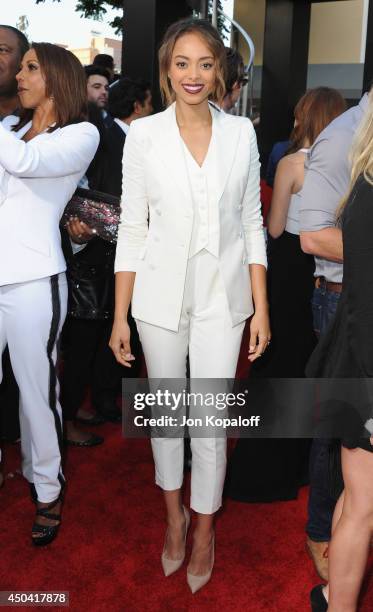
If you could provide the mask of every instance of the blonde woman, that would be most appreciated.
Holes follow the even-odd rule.
[[[334,322],[329,331],[320,341],[311,358],[307,371],[308,376],[328,378],[373,378],[373,270],[372,266],[373,240],[373,102],[371,101],[357,135],[352,154],[352,176],[350,192],[342,205],[339,216],[342,226],[344,261],[343,287]],[[315,587],[311,594],[312,611],[352,612],[357,609],[358,598],[373,534],[373,437],[369,438],[372,434],[371,403],[369,401],[363,435],[342,441],[342,469],[345,488],[343,496],[338,502],[333,521],[333,530],[329,553],[329,585]]]
[[[221,113],[209,104],[209,98],[222,101],[225,92],[224,83],[225,48],[215,29],[206,20],[188,19],[174,24],[167,31],[159,53],[161,89],[168,107],[164,112],[136,121],[127,138],[124,156],[124,196],[116,259],[116,309],[111,346],[118,361],[128,368],[132,359],[127,313],[132,298],[132,315],[136,320],[150,378],[185,378],[186,360],[189,353],[191,378],[234,378],[245,321],[253,312],[249,359],[253,361],[264,352],[270,337],[266,291],[266,257],[259,197],[259,160],[254,128],[249,120]],[[192,554],[188,568],[188,583],[193,593],[210,579],[214,558],[214,515],[220,506],[226,466],[226,440],[222,438],[192,438],[191,506],[197,515]],[[167,576],[180,568],[184,560],[186,535],[190,517],[182,502],[183,460],[183,439],[152,438],[152,445],[156,470],[156,482],[164,491],[168,525],[162,557],[163,570]]]

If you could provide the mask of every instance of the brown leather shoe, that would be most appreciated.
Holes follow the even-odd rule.
[[[320,578],[328,582],[328,548],[329,542],[316,542],[307,537],[306,546],[306,550],[310,557],[313,561],[315,568]]]

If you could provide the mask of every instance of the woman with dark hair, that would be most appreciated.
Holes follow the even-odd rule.
[[[305,365],[316,343],[313,325],[311,301],[314,285],[314,257],[302,252],[299,235],[299,207],[304,177],[304,167],[308,150],[325,127],[346,109],[346,102],[338,91],[325,87],[319,87],[304,94],[295,107],[295,118],[294,129],[290,138],[291,146],[287,154],[280,161],[277,168],[271,205],[267,222],[268,228],[268,291],[272,337],[271,345],[266,353],[252,368],[250,376],[261,378],[302,378],[305,374]],[[226,491],[234,499],[250,502],[286,501],[297,497],[299,487],[308,482],[308,460],[310,441],[306,439],[289,439],[275,438],[270,440],[239,440],[231,459]],[[247,467],[255,459],[259,468],[248,477]]]
[[[315,343],[313,328],[311,301],[314,284],[314,257],[302,252],[299,236],[299,207],[304,179],[304,168],[308,151],[324,128],[334,119],[346,110],[346,102],[337,90],[325,87],[320,87],[308,91],[301,97],[294,110],[294,128],[290,138],[291,145],[287,153],[280,161],[277,168],[271,205],[267,221],[268,229],[268,286],[272,332],[272,341],[270,349],[260,363],[256,364],[254,368],[258,375],[270,377],[303,377],[305,365],[311,353]],[[298,333],[289,336],[289,329],[295,325]]]
[[[20,418],[24,476],[30,482],[31,493],[37,508],[35,521],[32,530],[32,542],[37,545],[47,544],[55,538],[60,523],[61,491],[65,482],[61,469],[62,437],[61,411],[58,399],[58,383],[56,375],[57,346],[66,311],[67,289],[64,271],[66,267],[61,248],[59,222],[65,207],[94,155],[99,139],[96,128],[86,121],[86,82],[82,66],[73,54],[58,46],[46,43],[34,43],[31,49],[24,55],[17,78],[19,95],[22,106],[20,117],[8,116],[0,126],[0,351],[8,344],[13,369],[20,391]]]
[[[186,379],[186,357],[189,353],[191,391],[199,388],[201,378],[234,379],[245,320],[252,316],[249,360],[254,361],[266,348],[270,336],[266,295],[266,257],[259,196],[259,159],[254,129],[249,119],[233,117],[217,110],[209,104],[209,98],[221,102],[224,96],[225,48],[215,28],[205,20],[187,19],[169,26],[159,52],[160,84],[168,108],[163,112],[134,122],[128,134],[123,158],[125,187],[116,256],[116,307],[111,346],[118,361],[128,368],[132,360],[127,312],[132,295],[132,313],[137,323],[149,377],[153,379]],[[210,579],[214,561],[214,516],[221,505],[226,462],[226,440],[210,430],[192,438],[191,506],[197,515],[192,554],[187,571],[187,580],[193,594]],[[161,561],[165,575],[170,575],[181,567],[185,554],[185,543],[190,517],[182,502],[184,445],[182,436],[158,436],[151,439],[156,469],[156,483],[163,489],[168,525]],[[203,404],[195,413],[204,414]]]

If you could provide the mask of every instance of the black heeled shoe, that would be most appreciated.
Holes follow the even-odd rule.
[[[313,588],[310,594],[310,600],[311,604],[312,612],[327,612],[328,608],[328,603],[323,593],[323,589],[324,585],[320,584]]]
[[[105,439],[101,436],[91,433],[89,438],[88,439],[79,441],[73,440],[66,438],[64,441],[66,445],[77,447],[90,447],[98,445],[103,443]]]
[[[55,525],[44,525],[34,522],[32,529],[32,541],[35,546],[45,546],[52,542],[56,537],[58,533],[61,522],[61,513],[58,514],[51,512],[60,501],[62,504],[62,490],[58,498],[46,506],[37,509],[36,516],[40,516],[52,520],[59,522]]]

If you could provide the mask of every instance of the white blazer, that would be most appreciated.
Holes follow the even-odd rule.
[[[193,221],[193,205],[179,130],[176,121],[174,102],[166,111],[133,122],[124,146],[122,211],[116,255],[115,271],[135,271],[136,275],[131,308],[134,318],[177,332],[181,312]],[[225,114],[210,106],[215,150],[214,163],[208,165],[207,186],[219,210],[219,265],[225,287],[233,326],[248,318],[253,312],[253,305],[248,264],[256,263],[267,267],[265,241],[262,223],[260,196],[259,158],[255,132],[250,120]]]
[[[19,121],[17,117],[9,116],[0,123],[0,286],[42,278],[62,272],[67,268],[62,252],[59,223],[65,207],[74,192],[79,181],[84,174],[98,147],[99,137],[97,129],[91,123],[83,122],[60,128],[51,133],[44,132],[26,143],[20,139],[30,128],[31,122],[17,132],[10,132],[11,127]]]

